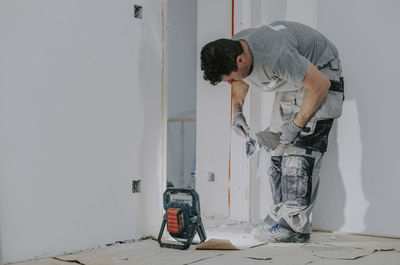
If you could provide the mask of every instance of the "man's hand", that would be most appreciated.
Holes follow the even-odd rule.
[[[302,128],[298,126],[294,123],[294,119],[291,119],[290,121],[282,125],[281,129],[282,133],[280,137],[280,143],[284,144],[288,144],[293,143],[296,138],[302,130]]]
[[[242,109],[240,108],[233,110],[233,117],[232,128],[234,132],[243,137],[246,138],[249,136],[250,129],[242,112]]]

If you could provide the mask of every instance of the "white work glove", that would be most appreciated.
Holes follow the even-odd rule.
[[[248,137],[246,141],[246,154],[248,158],[252,155],[257,151],[257,145],[258,145],[256,140],[254,138],[250,137]]]
[[[280,143],[284,144],[288,144],[293,143],[297,136],[299,135],[303,128],[302,128],[298,126],[294,123],[294,119],[291,119],[290,121],[286,123],[281,126],[281,130],[282,132],[280,138]]]
[[[249,136],[250,130],[249,126],[248,126],[245,118],[242,112],[242,108],[238,108],[233,110],[233,115],[232,128],[234,132],[243,137],[246,138]]]
[[[257,149],[257,141],[253,138],[250,135],[250,129],[242,112],[242,108],[238,108],[233,110],[233,118],[232,127],[233,131],[239,135],[240,136],[246,139],[246,153],[247,157],[249,157],[255,153]]]

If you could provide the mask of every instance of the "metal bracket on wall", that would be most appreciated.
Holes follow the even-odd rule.
[[[134,5],[134,17],[137,18],[142,19],[143,17],[143,7],[139,5]]]
[[[141,189],[141,180],[133,180],[132,183],[132,193],[140,193]]]

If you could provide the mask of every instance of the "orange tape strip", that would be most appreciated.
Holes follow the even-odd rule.
[[[229,214],[230,216],[231,206],[230,202],[231,196],[230,197],[231,190],[231,143],[230,141],[229,152],[229,160],[228,179],[228,200]],[[234,0],[232,0],[232,4],[231,25],[231,34],[233,37],[234,33]],[[230,124],[230,129],[232,129],[232,108],[233,100],[232,85],[231,87],[231,101]]]

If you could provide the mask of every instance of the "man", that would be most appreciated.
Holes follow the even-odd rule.
[[[254,153],[254,140],[242,111],[243,104],[250,85],[266,91],[274,91],[276,94],[269,128],[256,134],[257,143],[271,153],[271,165],[268,172],[274,204],[264,221],[264,230],[277,241],[286,242],[305,242],[309,240],[311,231],[311,222],[310,217],[318,189],[320,167],[322,158],[327,148],[328,135],[334,119],[340,117],[344,97],[342,71],[337,49],[327,38],[317,31],[307,26],[295,22],[277,21],[269,25],[244,30],[238,33],[231,39],[222,39],[211,42],[204,46],[201,52],[201,68],[204,72],[204,78],[214,85],[222,81],[231,83],[234,100],[233,130],[247,140],[247,155]]]

